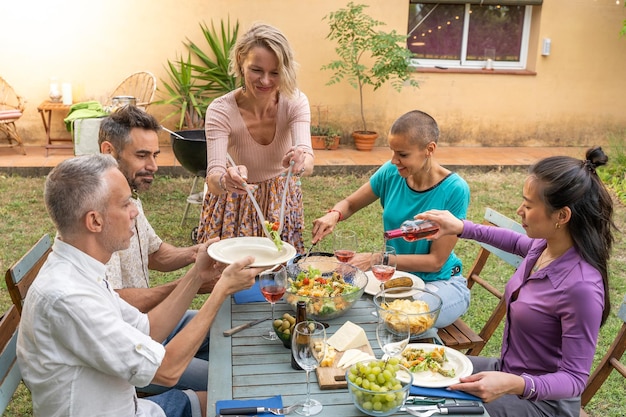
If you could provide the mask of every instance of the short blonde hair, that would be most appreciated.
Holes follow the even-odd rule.
[[[255,47],[260,46],[272,51],[277,58],[279,65],[280,82],[279,87],[280,92],[289,97],[294,97],[297,88],[296,75],[297,64],[294,59],[293,55],[293,51],[288,41],[281,31],[271,25],[260,23],[255,23],[243,36],[238,39],[235,45],[230,52],[229,74],[243,79],[243,70],[242,65],[251,49]]]

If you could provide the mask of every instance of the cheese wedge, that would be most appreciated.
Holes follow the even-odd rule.
[[[376,358],[372,355],[362,351],[358,349],[349,349],[344,352],[341,358],[338,363],[337,367],[345,369],[358,362],[366,360],[371,360]]]
[[[364,345],[369,344],[365,331],[359,326],[347,320],[337,331],[336,333],[327,340],[327,343],[339,351],[345,351],[349,349],[357,348]]]
[[[361,352],[361,353],[357,355],[350,360],[345,362],[341,368],[346,369],[359,362],[363,361],[367,361],[376,359],[374,356],[364,352]]]

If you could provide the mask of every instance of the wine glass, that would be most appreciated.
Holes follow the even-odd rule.
[[[275,268],[271,270],[261,272],[259,275],[259,284],[261,292],[266,300],[271,303],[271,324],[274,320],[274,307],[276,302],[282,298],[286,290],[288,280],[286,270],[284,266],[281,266],[277,269]],[[272,327],[270,326],[268,333],[262,336],[264,339],[271,340],[277,340],[278,337]]]
[[[396,310],[386,310],[380,309],[378,312],[378,321],[376,329],[376,336],[380,347],[386,355],[388,359],[392,357],[397,356],[405,349],[409,342],[410,338],[410,320],[408,315]]]
[[[381,290],[383,285],[383,284],[391,279],[395,273],[396,269],[396,263],[397,261],[395,248],[389,245],[385,245],[381,251],[375,252],[372,254],[371,261],[371,270],[376,279],[381,283]]]
[[[350,261],[355,255],[357,250],[357,241],[356,232],[349,230],[338,230],[333,233],[333,244],[334,254],[337,259],[341,262],[346,263]]]
[[[317,400],[310,398],[310,381],[309,377],[310,371],[316,368],[325,356],[326,348],[326,334],[324,324],[314,321],[304,321],[295,325],[292,338],[292,350],[293,356],[300,367],[306,371],[307,396],[305,402],[295,412],[305,416],[315,415],[320,413],[323,407],[321,403]]]

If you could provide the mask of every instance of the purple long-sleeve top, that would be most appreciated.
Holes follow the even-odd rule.
[[[534,400],[555,400],[580,396],[585,386],[593,360],[604,304],[604,288],[600,272],[583,260],[576,248],[572,247],[563,255],[535,273],[531,269],[546,246],[545,239],[533,239],[508,229],[475,224],[464,220],[464,229],[460,237],[487,243],[502,250],[524,257],[523,262],[507,283],[504,294],[507,310],[501,353],[502,371],[523,376],[527,384],[522,397]],[[512,300],[517,291],[517,298]]]

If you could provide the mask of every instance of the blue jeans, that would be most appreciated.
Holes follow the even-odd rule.
[[[470,303],[470,291],[467,285],[466,279],[460,275],[455,275],[448,280],[428,281],[424,288],[440,296],[443,302],[438,318],[434,325],[435,328],[442,328],[451,324],[468,310]]]
[[[205,340],[177,383],[173,388],[180,390],[207,391],[208,379],[209,340],[208,332]],[[197,310],[188,310],[183,316],[177,325],[163,343],[165,345],[189,323],[197,313]],[[146,387],[138,388],[139,392],[151,394],[160,394],[172,388],[152,384],[151,384]]]
[[[145,400],[150,401],[158,405],[164,412],[167,417],[201,417],[201,413],[199,400],[197,396],[194,392],[189,390],[185,391],[177,390],[171,390],[160,394],[151,396],[144,399]]]

